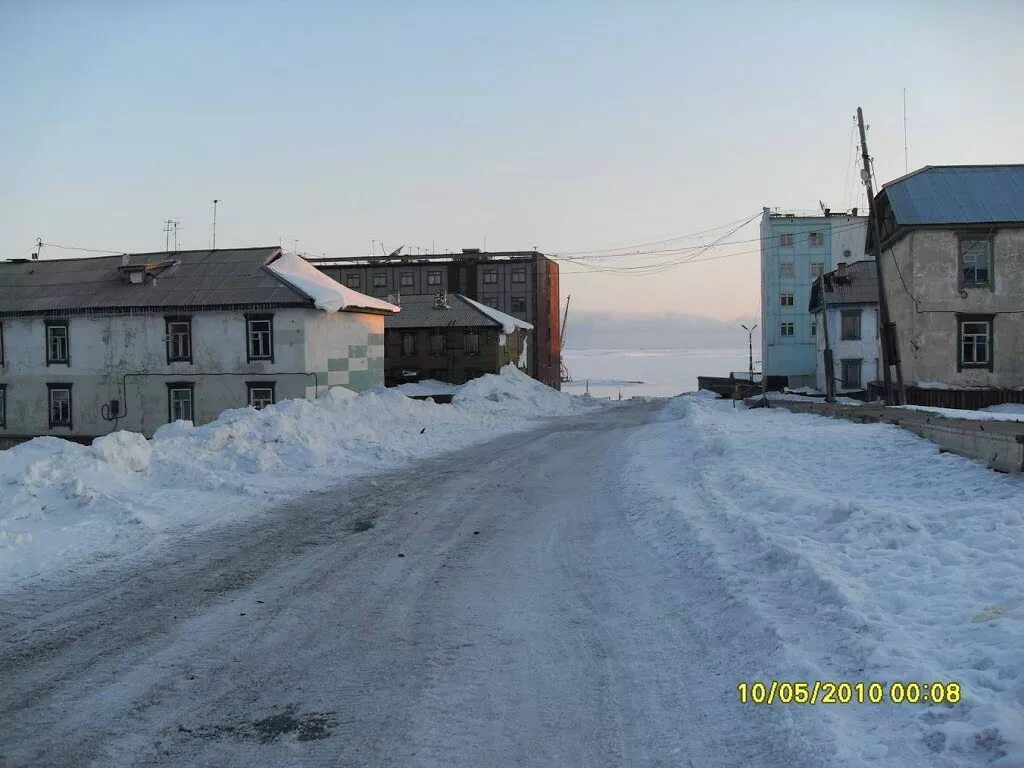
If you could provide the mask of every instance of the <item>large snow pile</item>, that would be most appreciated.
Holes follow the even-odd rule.
[[[895,426],[858,424],[773,409],[735,409],[729,404],[687,396],[667,406],[680,419],[655,425],[660,439],[636,440],[633,472],[665,502],[638,511],[637,528],[669,557],[698,545],[709,577],[723,580],[738,599],[748,601],[772,630],[764,641],[777,651],[775,667],[758,672],[765,680],[958,682],[963,696],[958,704],[860,704],[788,708],[793,719],[830,727],[843,764],[895,766],[1024,766],[1024,476],[1000,474],[966,458],[942,452],[933,444]]]
[[[225,412],[217,421],[198,427],[182,421],[160,428],[152,440],[123,430],[98,439],[89,447],[45,436],[0,453],[0,583],[89,559],[102,559],[135,549],[161,537],[234,519],[264,508],[300,492],[337,483],[353,475],[389,468],[419,457],[442,453],[505,433],[528,428],[538,416],[569,415],[591,406],[585,399],[558,393],[513,369],[466,385],[454,406],[412,400],[395,391],[382,388],[356,396],[348,390],[334,389],[316,401],[288,400],[258,411],[248,408]]]

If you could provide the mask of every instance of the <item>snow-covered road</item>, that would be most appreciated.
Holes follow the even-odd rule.
[[[145,567],[116,564],[72,584],[6,595],[0,632],[0,762],[14,766],[141,765],[692,766],[829,764],[826,736],[781,708],[740,708],[733,686],[744,671],[769,667],[761,622],[701,561],[665,557],[634,531],[629,515],[641,502],[625,475],[635,436],[666,414],[661,404],[636,404],[562,421],[296,501],[256,521],[219,528],[182,541]]]

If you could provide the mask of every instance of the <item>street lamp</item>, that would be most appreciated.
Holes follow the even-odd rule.
[[[758,326],[759,325],[755,324],[749,328],[744,324],[740,324],[743,329],[748,331],[749,370],[750,383],[754,384],[753,375],[752,341],[752,335]]]

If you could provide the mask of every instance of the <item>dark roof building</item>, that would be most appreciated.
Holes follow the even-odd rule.
[[[837,269],[823,275],[825,291],[825,303],[829,306],[871,304],[878,303],[878,287],[875,260],[866,260],[848,264],[840,263]],[[818,313],[821,308],[821,281],[816,280],[812,283],[809,307],[810,313]]]

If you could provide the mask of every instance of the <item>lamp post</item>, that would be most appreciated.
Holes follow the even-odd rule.
[[[753,369],[752,346],[752,335],[758,326],[759,325],[755,324],[749,328],[744,324],[740,324],[743,329],[748,331],[749,370],[750,381],[753,385]]]

